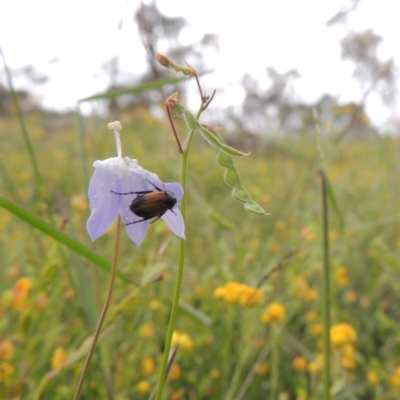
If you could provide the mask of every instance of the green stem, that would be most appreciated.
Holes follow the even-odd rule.
[[[166,378],[169,356],[174,328],[179,305],[179,301],[182,283],[184,263],[185,258],[186,242],[184,239],[180,239],[179,255],[177,277],[175,287],[173,300],[170,317],[167,333],[165,345],[160,372],[158,377],[157,390],[155,400],[161,400],[162,392]],[[180,150],[181,158],[180,181],[185,195],[182,198],[180,208],[184,223],[186,226],[186,204],[187,168],[189,152],[192,140],[195,132],[191,130],[188,135],[186,147],[184,151],[183,150],[178,139],[175,130],[174,133]],[[197,113],[196,117],[197,121],[205,108],[205,104],[203,101]],[[170,126],[173,126],[172,121]]]
[[[113,262],[112,267],[109,286],[105,303],[102,310],[94,335],[92,344],[90,348],[82,371],[79,380],[75,393],[73,400],[77,400],[79,399],[85,377],[99,337],[101,329],[107,313],[110,303],[113,291],[114,285],[117,269],[118,253],[120,237],[121,220],[119,215],[117,221],[116,235],[115,239],[114,250]]]
[[[155,400],[160,400],[162,395],[163,388],[166,377],[167,367],[173,333],[178,310],[181,287],[182,283],[184,262],[185,257],[186,243],[185,239],[180,239],[179,255],[178,268],[174,294],[166,340],[160,372],[158,379],[157,390]],[[180,181],[185,194],[182,198],[180,208],[184,223],[186,223],[186,196],[187,168],[189,150],[194,131],[190,131],[185,151],[182,153],[181,160]]]
[[[322,295],[322,322],[324,327],[323,334],[323,400],[330,400],[330,338],[329,332],[330,330],[330,281],[329,258],[328,218],[328,210],[327,191],[325,174],[322,168],[319,172],[321,176],[322,188],[323,218],[323,272]]]
[[[271,360],[272,365],[271,366],[271,400],[275,400],[277,397],[278,384],[279,376],[279,360],[278,327],[276,322],[272,322],[271,328],[272,334]]]

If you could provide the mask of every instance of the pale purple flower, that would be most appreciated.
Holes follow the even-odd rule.
[[[168,210],[161,216],[173,233],[179,237],[185,239],[185,228],[182,216],[178,208],[183,194],[182,186],[178,182],[170,183],[163,183],[157,175],[140,167],[137,160],[119,157],[102,160],[96,160],[93,165],[95,170],[89,186],[89,199],[91,214],[87,224],[87,231],[93,241],[102,235],[108,230],[119,214],[129,236],[134,243],[139,246],[143,240],[151,220],[139,221],[143,219],[132,212],[129,207],[138,194],[120,195],[115,193],[124,193],[146,191],[158,191],[153,185],[160,189],[172,192],[175,196],[177,201],[172,210]]]

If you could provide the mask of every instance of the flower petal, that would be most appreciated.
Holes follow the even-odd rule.
[[[92,240],[93,241],[106,232],[116,218],[121,200],[120,196],[113,196],[110,190],[119,191],[119,183],[115,176],[115,173],[109,169],[96,169],[90,182],[88,195],[90,204],[91,214],[89,219],[87,222],[87,230]]]
[[[126,231],[131,240],[138,246],[141,244],[145,236],[149,224],[149,220],[145,220],[147,221],[143,221],[125,226]],[[134,217],[133,219],[137,220],[144,219],[139,217],[138,217],[132,213],[131,214],[135,216]]]
[[[185,227],[182,215],[179,209],[175,207],[172,211],[168,210],[162,217],[162,218],[166,223],[173,233],[177,236],[183,239],[185,239]]]

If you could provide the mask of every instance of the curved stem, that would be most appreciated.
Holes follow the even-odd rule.
[[[186,241],[180,238],[178,269],[170,318],[162,362],[161,368],[158,379],[157,390],[155,400],[160,400],[166,376],[169,355],[171,347],[171,342],[178,310],[181,287],[182,283],[184,262],[185,257]],[[185,194],[186,193],[187,171],[188,154],[194,131],[190,131],[186,149],[182,155],[181,162],[180,180]],[[186,195],[184,195],[182,199],[180,208],[183,219],[186,223]]]
[[[184,239],[180,239],[179,255],[177,276],[176,281],[172,306],[165,344],[160,372],[158,378],[157,388],[155,400],[161,400],[162,392],[166,378],[169,356],[174,328],[178,310],[181,288],[182,284],[186,245],[186,241]],[[180,209],[185,225],[186,223],[186,198],[187,168],[189,152],[192,140],[195,132],[191,130],[188,135],[185,150],[180,151],[181,156],[180,180],[184,193],[184,195],[181,201]],[[195,118],[198,120],[206,104],[202,97],[200,107]],[[180,143],[173,125],[170,113],[168,113],[172,127],[180,149],[181,149]]]
[[[115,237],[113,261],[110,279],[110,282],[106,299],[95,331],[92,344],[89,351],[82,371],[79,380],[75,393],[73,400],[77,400],[79,399],[85,377],[98,340],[103,323],[109,307],[113,291],[117,268],[118,254],[120,234],[121,220],[119,215],[117,219],[116,237]]]

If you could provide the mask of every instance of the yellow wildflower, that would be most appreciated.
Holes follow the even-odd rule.
[[[254,288],[246,285],[242,285],[240,289],[239,298],[240,304],[248,306],[253,306],[261,304],[261,303],[263,299],[263,292],[259,289]]]
[[[296,294],[295,294],[297,298],[302,299],[309,301],[314,299],[318,295],[316,291],[310,288],[308,283],[306,279],[301,275],[299,275],[294,278],[294,285],[296,290]]]
[[[180,389],[176,391],[172,390],[170,394],[170,400],[179,400],[183,398],[184,393],[183,389]]]
[[[219,369],[215,368],[210,371],[210,377],[213,379],[218,379],[220,377],[221,373]]]
[[[261,319],[263,323],[267,324],[273,322],[281,322],[285,317],[286,312],[285,308],[282,304],[275,302],[270,304],[262,315]]]
[[[349,280],[347,270],[344,266],[340,266],[336,269],[335,276],[336,282],[338,286],[346,286],[349,284]]]
[[[265,375],[268,371],[268,365],[264,362],[257,364],[256,369],[256,371],[257,375],[261,376]]]
[[[301,356],[297,356],[299,357],[295,357],[292,362],[293,368],[297,371],[301,372],[306,371],[308,366],[308,362],[307,359]]]
[[[351,344],[355,342],[357,338],[357,335],[354,329],[350,324],[346,323],[341,323],[330,326],[330,337],[333,348],[338,348],[342,347],[347,344]]]
[[[315,235],[314,231],[310,228],[308,227],[304,227],[301,232],[302,236],[305,240],[310,242],[314,240],[315,239]]]
[[[177,331],[173,331],[172,342],[172,346],[176,347],[179,343],[179,345],[182,350],[191,351],[193,347],[193,342],[189,335],[185,333],[181,333]]]
[[[169,377],[170,380],[178,380],[181,375],[181,368],[178,363],[173,363],[171,366],[168,377]]]
[[[6,362],[0,362],[0,383],[5,382],[10,375],[12,375],[15,369],[16,368],[12,365]]]
[[[323,355],[320,353],[318,353],[315,360],[312,363],[311,361],[308,365],[308,368],[309,372],[313,375],[317,375],[321,372],[323,363]]]
[[[318,299],[318,294],[317,290],[310,288],[307,289],[307,290],[303,292],[303,299],[310,302],[315,300]]]
[[[317,337],[321,335],[322,335],[323,331],[323,325],[320,323],[316,323],[311,326],[311,331],[312,335]]]
[[[343,352],[341,359],[341,364],[342,368],[348,371],[354,370],[356,367],[356,362],[354,353],[355,353],[354,347],[349,344],[345,346],[344,345]]]
[[[24,277],[18,280],[15,284],[13,290],[13,300],[12,305],[15,310],[19,310],[25,307],[26,303],[26,299],[28,296],[30,288],[31,289],[32,285],[31,281],[28,278]]]
[[[5,359],[10,358],[13,354],[14,350],[14,346],[12,342],[8,340],[3,340],[5,341],[0,342],[0,359]]]
[[[214,291],[214,297],[222,301],[227,304],[239,303],[246,306],[254,306],[260,304],[262,301],[263,294],[262,291],[253,287],[233,281],[232,281],[223,286],[217,287]]]
[[[152,310],[157,310],[161,308],[162,308],[162,302],[156,299],[152,299],[154,300],[151,300],[149,304],[149,308]]]
[[[218,299],[219,300],[224,301],[226,289],[224,286],[220,286],[222,287],[217,287],[214,291],[214,297]]]
[[[368,371],[367,375],[367,379],[370,384],[375,387],[379,384],[379,379],[376,373],[372,371]]]
[[[147,376],[146,377],[150,376],[154,373],[155,369],[155,363],[153,358],[151,357],[146,357],[141,360],[141,366],[143,375]]]
[[[142,380],[137,384],[136,389],[139,393],[144,394],[146,394],[150,392],[151,390],[150,384],[146,380]]]
[[[88,208],[87,196],[83,194],[79,194],[81,195],[76,195],[72,197],[71,202],[72,207],[76,209],[77,211],[82,212],[87,210]]]
[[[391,375],[389,376],[388,381],[389,386],[394,387],[400,387],[400,366],[398,366],[397,368],[396,366],[395,372]]]
[[[151,322],[147,322],[140,327],[139,331],[139,335],[142,337],[152,337],[154,334],[154,327],[152,323]]]
[[[54,352],[51,361],[51,368],[54,370],[59,369],[65,362],[67,358],[66,355],[66,353],[63,347],[57,347]]]

